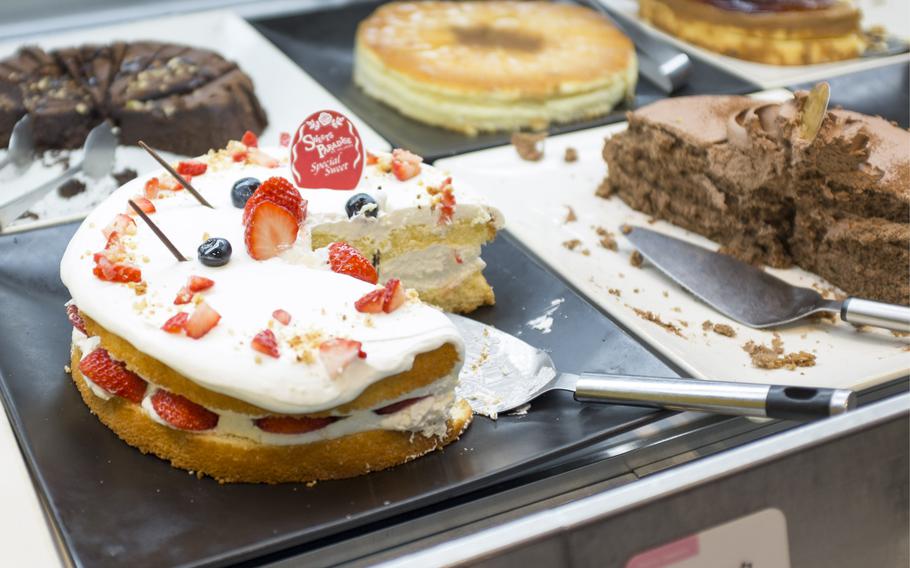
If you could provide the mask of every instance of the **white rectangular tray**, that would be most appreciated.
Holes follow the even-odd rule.
[[[230,11],[210,11],[140,21],[29,38],[27,44],[50,48],[124,40],[155,40],[186,44],[213,50],[236,62],[253,80],[259,100],[268,115],[269,125],[260,137],[262,145],[278,145],[280,132],[293,132],[302,120],[313,112],[327,108],[345,113],[355,122],[366,148],[389,149],[388,143],[313,79],[247,22]],[[23,220],[9,226],[5,232],[14,232],[80,219],[117,186],[109,176],[95,183],[80,177],[88,186],[86,191],[70,199],[61,198],[53,191],[32,209],[41,215],[37,220]],[[36,162],[22,179],[10,179],[7,171],[0,172],[4,192],[23,192],[60,173],[63,167],[43,167]],[[144,151],[136,147],[119,147],[117,153],[115,171],[130,167],[140,173],[158,166]],[[9,56],[24,44],[20,41],[0,43],[0,57]],[[178,157],[164,152],[165,157],[172,160]],[[0,157],[6,152],[0,149]]]
[[[631,209],[617,197],[606,199],[595,196],[595,190],[608,172],[601,155],[604,139],[627,127],[621,123],[549,138],[545,142],[545,157],[537,163],[521,160],[511,145],[436,161],[436,165],[451,172],[457,182],[469,183],[503,211],[509,231],[616,320],[686,372],[698,378],[824,387],[866,388],[910,373],[910,337],[896,337],[887,331],[867,329],[859,332],[850,324],[823,322],[794,325],[777,329],[787,353],[804,350],[817,356],[815,367],[769,370],[755,368],[742,346],[749,340],[770,346],[774,331],[755,330],[729,320],[692,296],[652,266],[632,267],[629,262],[632,246],[620,233],[621,224],[642,225],[716,250],[717,244],[665,222],[650,223],[648,216]],[[526,334],[567,332],[573,323],[561,317],[558,304],[543,313],[529,313]],[[830,285],[817,276],[796,268],[768,271],[793,284],[830,289]],[[633,309],[650,311],[680,328],[682,338],[637,315]],[[730,325],[737,331],[734,339],[702,330],[702,323],[707,320]],[[596,226],[614,233],[619,248],[617,253],[600,246]],[[577,150],[579,159],[574,163],[564,162],[564,152],[569,146]],[[763,98],[778,99],[789,96],[785,90],[760,94]],[[576,238],[582,243],[570,251],[563,243]],[[578,220],[565,222],[569,206]]]
[[[638,26],[644,31],[695,55],[711,64],[767,89],[820,80],[840,75],[879,67],[902,61],[910,61],[910,54],[873,58],[862,58],[826,64],[794,66],[776,66],[742,60],[712,52],[676,38],[640,20],[638,16],[638,3],[634,0],[598,0],[615,14],[621,24]],[[905,39],[910,39],[910,3],[905,0],[863,0],[858,3],[864,15],[862,24],[864,28],[881,24],[891,33]]]

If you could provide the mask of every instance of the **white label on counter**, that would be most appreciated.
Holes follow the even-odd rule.
[[[769,508],[637,554],[626,563],[627,568],[790,568],[789,549],[786,520],[782,512],[775,508]]]

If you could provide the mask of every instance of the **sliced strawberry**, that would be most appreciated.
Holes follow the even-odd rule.
[[[216,283],[209,278],[193,275],[188,278],[187,287],[190,292],[199,292],[210,288]]]
[[[335,272],[348,275],[365,281],[374,284],[378,282],[378,275],[372,264],[355,248],[343,242],[334,242],[329,245],[328,250],[328,256],[331,269]]]
[[[239,152],[234,152],[232,155],[232,160],[235,162],[245,162],[249,154],[245,151],[237,151]]]
[[[383,307],[382,308],[385,313],[390,313],[394,311],[403,304],[405,303],[406,299],[405,291],[399,279],[392,279],[388,280],[384,288],[383,303]]]
[[[125,214],[117,214],[109,225],[102,230],[105,238],[109,238],[112,233],[116,232],[122,235],[135,235],[137,230],[135,220],[131,217]]]
[[[277,309],[272,313],[272,317],[284,325],[288,325],[291,320],[291,315],[286,311],[282,309]]]
[[[272,177],[263,181],[246,203],[242,219],[243,224],[247,223],[251,214],[253,207],[265,201],[269,201],[283,207],[294,215],[298,222],[302,222],[305,217],[305,201],[298,190],[286,179],[282,177]]]
[[[173,303],[176,305],[182,305],[190,303],[192,301],[194,294],[186,287],[182,287],[178,292],[175,298]]]
[[[156,209],[149,199],[145,197],[141,196],[136,196],[131,199],[144,213],[149,214],[155,213]],[[134,214],[132,207],[128,207],[128,214]]]
[[[75,304],[68,304],[66,308],[67,317],[74,328],[87,335],[87,333],[84,320]]]
[[[385,293],[385,289],[377,289],[368,293],[355,302],[355,308],[358,312],[365,313],[381,313],[383,310],[383,305]]]
[[[159,388],[151,397],[151,404],[155,411],[161,419],[178,429],[194,431],[201,431],[213,429],[217,426],[219,419],[218,415],[180,395]]]
[[[280,416],[267,416],[253,420],[255,425],[262,430],[268,432],[278,434],[302,434],[318,430],[327,426],[341,419],[341,417],[302,417]]]
[[[161,329],[169,333],[180,333],[184,328],[188,318],[188,314],[184,312],[180,312],[170,318],[162,325]]]
[[[248,149],[247,158],[248,163],[269,168],[277,168],[280,164],[278,160],[265,152],[257,148]]]
[[[79,365],[80,372],[97,385],[110,393],[136,403],[141,403],[147,387],[147,383],[137,375],[126,368],[124,363],[113,360],[105,349],[98,348],[83,358]]]
[[[96,255],[96,265],[93,270],[93,274],[101,280],[106,281],[123,283],[130,282],[141,282],[141,270],[134,265],[127,263],[116,263],[112,262],[102,255],[100,256]]]
[[[184,327],[188,336],[194,339],[199,339],[208,333],[219,321],[221,317],[214,309],[204,302],[200,302],[196,307],[193,313],[186,322]]]
[[[386,415],[395,413],[408,407],[423,399],[427,398],[427,395],[422,397],[418,397],[406,399],[375,410],[373,412],[379,415]]]
[[[207,169],[207,164],[197,161],[180,161],[176,169],[177,173],[183,176],[196,176],[204,174]]]
[[[362,346],[361,342],[349,339],[333,338],[322,343],[319,348],[320,357],[331,378],[335,378],[341,375],[345,368],[351,363],[358,358],[366,358],[366,354],[361,349]]]
[[[257,260],[265,260],[276,256],[289,247],[295,242],[299,229],[299,225],[294,215],[285,208],[270,201],[263,201],[253,207],[246,227],[244,236],[247,250],[251,257]]]
[[[393,149],[391,167],[393,173],[401,182],[412,178],[420,174],[422,158],[406,150],[400,149]]]
[[[173,191],[178,191],[183,189],[183,187],[177,179],[172,176],[168,175],[167,176],[163,176],[159,179],[158,184],[160,189],[168,190]],[[183,176],[186,181],[191,182],[191,176]]]
[[[145,183],[144,188],[144,196],[148,199],[156,199],[161,188],[158,177],[152,177]]]
[[[378,157],[374,154],[371,152],[367,151],[366,154],[366,165],[374,165],[378,163]]]
[[[290,146],[289,145],[291,140],[291,135],[287,132],[281,132],[280,135],[279,141],[281,146],[286,147]]]
[[[255,335],[251,342],[251,347],[255,350],[266,355],[276,358],[280,355],[276,338],[272,330],[266,329]]]
[[[256,134],[251,131],[247,130],[243,135],[240,142],[249,148],[254,148],[258,147],[258,138]]]

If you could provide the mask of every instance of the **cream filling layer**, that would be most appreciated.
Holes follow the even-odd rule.
[[[377,430],[403,431],[430,437],[441,437],[446,434],[454,403],[458,374],[457,370],[424,387],[411,391],[398,398],[383,402],[382,408],[408,399],[422,398],[403,409],[387,414],[378,414],[372,409],[355,411],[320,429],[302,434],[278,434],[264,431],[257,427],[254,421],[263,416],[253,416],[224,410],[214,411],[219,417],[217,426],[210,430],[198,432],[198,435],[224,436],[240,438],[265,445],[296,445],[334,439],[361,432]],[[153,421],[168,428],[177,429],[158,415],[152,404],[152,397],[160,388],[146,380],[150,384],[140,405],[144,414]],[[79,348],[83,359],[100,345],[99,337],[89,337],[74,328],[73,333],[73,348]],[[94,395],[108,401],[113,395],[82,374],[83,379]]]
[[[399,278],[409,286],[421,290],[452,288],[487,266],[480,256],[481,250],[480,245],[464,246],[459,247],[440,244],[436,244],[420,250],[408,252],[389,259],[384,259],[380,264],[380,282],[392,277]]]

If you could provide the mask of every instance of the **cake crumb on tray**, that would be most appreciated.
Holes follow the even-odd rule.
[[[685,337],[677,326],[672,323],[664,322],[659,315],[648,310],[644,310],[630,306],[627,306],[632,308],[635,313],[644,320],[649,321],[661,327],[665,330],[685,339]]]
[[[792,371],[798,367],[811,367],[815,365],[816,359],[815,355],[804,351],[785,353],[783,342],[779,335],[775,333],[770,347],[763,344],[757,344],[751,340],[745,343],[742,347],[750,356],[754,367],[771,370],[785,368]]]
[[[702,323],[702,327],[705,332],[711,331],[723,336],[732,338],[736,336],[736,332],[732,326],[720,323],[714,323],[709,320],[707,320]]]
[[[514,132],[511,137],[511,143],[515,148],[520,158],[527,161],[538,161],[542,159],[544,155],[542,142],[547,136],[546,132],[540,133]]]

